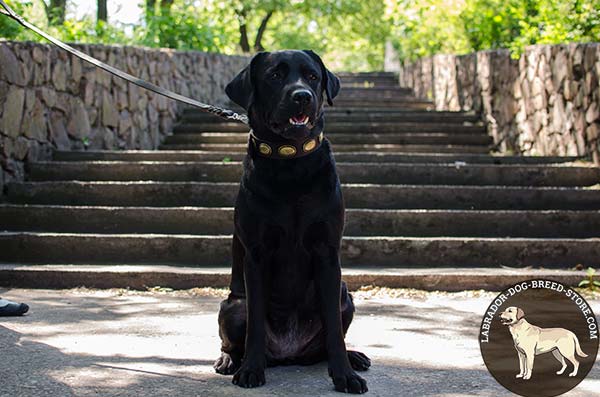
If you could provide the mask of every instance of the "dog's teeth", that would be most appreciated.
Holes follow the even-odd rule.
[[[293,125],[304,125],[308,124],[309,120],[309,118],[310,117],[306,116],[304,118],[300,120],[296,120],[293,117],[289,119],[289,123]]]

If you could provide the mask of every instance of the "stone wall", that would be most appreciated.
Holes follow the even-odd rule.
[[[0,195],[4,183],[13,180],[22,180],[26,162],[49,159],[53,149],[68,150],[122,149],[156,149],[166,134],[170,133],[172,125],[182,105],[128,83],[49,45],[25,42],[0,42]],[[224,87],[230,80],[248,61],[246,57],[197,52],[183,52],[161,49],[92,45],[75,45],[78,49],[127,72],[165,88],[207,103],[221,105],[225,103]]]
[[[519,59],[511,59],[510,52],[501,50],[480,52],[461,56],[439,55],[404,64],[400,72],[400,84],[413,88],[418,96],[433,99],[437,110],[472,111],[479,112],[487,123],[489,131],[500,152],[530,155],[589,155],[599,164],[600,100],[600,43],[531,46]]]

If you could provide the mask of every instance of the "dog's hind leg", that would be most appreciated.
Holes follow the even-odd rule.
[[[552,351],[553,356],[561,363],[562,367],[559,371],[556,372],[557,376],[558,375],[564,374],[563,373],[567,367],[566,361],[565,360],[563,356],[559,351],[560,350],[556,349]]]
[[[236,299],[231,297],[221,302],[218,321],[219,325],[219,334],[222,340],[221,351],[221,355],[215,362],[213,366],[216,372],[225,375],[230,375],[236,372],[241,364],[241,360],[244,354],[244,349],[246,329],[246,304],[245,299]]]
[[[243,272],[243,262],[245,254],[244,249],[238,237],[234,234],[232,241],[232,274],[230,288],[231,292],[228,298],[221,302],[218,320],[219,328],[219,332],[222,342],[221,350],[222,354],[215,362],[213,366],[217,373],[228,375],[235,373],[240,366],[242,358],[244,354],[247,315],[246,311],[245,288]]]
[[[577,375],[578,370],[579,366],[579,362],[576,357],[575,352],[575,344],[573,339],[568,339],[564,338],[559,341],[557,345],[557,349],[564,358],[573,364],[574,369],[570,374],[569,372],[569,377],[573,377]]]
[[[573,364],[574,368],[573,370],[570,374],[569,372],[569,377],[574,377],[577,375],[579,366],[579,362],[574,356],[570,357],[565,357]]]
[[[347,352],[350,363],[353,369],[357,371],[366,371],[371,366],[371,362],[370,358],[363,353],[358,351],[347,350]]]
[[[579,366],[579,362],[575,356],[574,354],[570,356],[565,356],[565,358],[573,364],[574,368],[572,372],[570,374],[569,372],[569,377],[573,377],[577,375]]]

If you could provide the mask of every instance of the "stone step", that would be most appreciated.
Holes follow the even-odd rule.
[[[363,88],[359,86],[357,87],[350,87],[343,89],[340,93],[334,100],[334,104],[338,102],[342,102],[346,100],[355,100],[359,98],[371,102],[398,101],[404,101],[406,100],[411,101],[415,98],[413,94],[399,90],[391,89],[387,87]]]
[[[600,168],[585,166],[535,165],[428,164],[380,163],[349,163],[337,162],[339,179],[344,183],[409,184],[418,185],[500,185],[523,186],[592,186],[600,183]],[[46,162],[30,163],[28,171],[28,179],[32,181],[66,181],[70,180],[91,181],[191,181],[236,182],[240,180],[242,173],[242,164],[238,162],[162,162],[72,161],[64,162]]]
[[[371,88],[386,87],[386,88],[398,86],[398,79],[394,77],[382,77],[373,76],[369,77],[346,77],[340,78],[340,81],[342,89],[354,88],[355,87]]]
[[[325,104],[325,109],[335,108],[339,109],[354,108],[360,108],[364,110],[375,111],[381,109],[385,109],[399,111],[434,111],[435,107],[432,101],[424,98],[410,97],[395,98],[387,99],[371,98],[367,97],[363,99],[358,97],[350,98],[335,98],[333,106]],[[225,102],[222,107],[233,110],[240,114],[246,111],[233,102]]]
[[[434,117],[439,116],[450,117],[463,116],[467,115],[474,116],[474,112],[452,111],[441,111],[429,109],[408,109],[384,107],[348,106],[341,106],[337,104],[333,106],[326,106],[324,109],[326,115],[354,115],[367,116],[372,114],[377,115],[413,115],[417,116],[422,115],[431,115]],[[202,112],[197,109],[191,109],[196,112]]]
[[[401,108],[395,109],[387,107],[381,107],[349,106],[342,106],[337,105],[333,106],[327,106],[323,108],[326,115],[334,116],[341,115],[352,115],[369,117],[371,115],[384,115],[389,116],[400,115],[419,117],[425,115],[429,115],[432,117],[454,117],[465,116],[476,117],[479,119],[476,114],[472,112],[456,111],[431,110],[421,109],[403,109]],[[182,110],[181,115],[185,117],[192,116],[215,118],[219,120],[223,119],[194,107],[187,107]],[[237,112],[244,112],[244,110],[231,102],[223,106],[225,106]]]
[[[226,266],[219,267],[149,266],[119,263],[115,265],[92,265],[88,264],[72,265],[20,265],[10,264],[0,265],[0,286],[16,288],[67,289],[82,287],[106,289],[123,288],[146,291],[150,286],[159,286],[176,290],[207,287],[218,288],[229,288],[232,267]],[[500,291],[511,285],[534,279],[554,280],[568,286],[576,287],[585,276],[584,271],[562,268],[556,269],[480,267],[442,267],[418,268],[414,267],[398,268],[349,267],[343,266],[342,277],[350,290],[356,290],[363,286],[375,286],[391,288],[406,288],[433,291],[453,291],[476,290]]]
[[[339,78],[375,78],[379,77],[384,78],[397,78],[397,74],[395,72],[385,71],[372,71],[364,72],[366,71],[358,72],[341,71],[337,71],[333,73]]]
[[[381,87],[366,88],[358,86],[352,86],[341,90],[339,95],[333,101],[342,101],[348,99],[352,100],[358,98],[366,99],[370,102],[393,100],[401,100],[408,99],[410,100],[414,98],[412,91],[407,91],[403,89],[399,89],[387,87]]]
[[[454,112],[432,112],[422,111],[416,112],[393,111],[389,109],[386,111],[380,110],[376,112],[371,111],[367,112],[356,109],[347,111],[330,108],[325,113],[326,126],[331,126],[331,123],[346,122],[406,122],[429,123],[476,123],[481,121],[479,115]],[[180,118],[180,123],[222,123],[226,122],[225,120],[213,115],[207,113],[196,111],[185,111]]]
[[[372,114],[393,115],[412,115],[416,116],[423,115],[429,115],[441,117],[470,116],[475,116],[474,112],[456,111],[433,110],[413,109],[392,109],[388,107],[382,107],[380,108],[374,107],[367,108],[363,106],[327,106],[323,109],[326,115],[345,115],[350,114],[367,116]],[[182,116],[188,116],[192,115],[208,117],[217,117],[218,120],[224,120],[218,117],[194,107],[182,108]],[[233,103],[230,102],[224,105],[233,110],[242,112],[245,110]]]
[[[337,76],[340,80],[341,85],[342,89],[356,86],[359,87],[371,88],[382,87],[391,87],[398,86],[398,78],[394,76]]]
[[[600,237],[600,211],[571,211],[567,210],[529,211],[499,210],[478,211],[474,210],[393,210],[347,209],[344,233],[348,236],[463,237],[518,237],[577,238]],[[231,234],[233,230],[233,208],[185,207],[160,208],[154,207],[64,206],[0,204],[0,218],[3,230],[66,233],[141,233],[214,235]]]
[[[582,160],[579,156],[495,156],[484,154],[468,154],[436,153],[428,154],[393,152],[386,153],[362,152],[349,152],[335,153],[335,158],[337,162],[420,163],[454,163],[458,165],[471,164],[547,164],[570,163]],[[230,161],[240,161],[245,157],[245,153],[236,153],[212,151],[174,151],[135,150],[131,151],[55,151],[52,158],[57,161],[221,161],[226,158]]]
[[[398,209],[496,209],[529,210],[551,209],[596,210],[600,209],[600,189],[564,187],[516,187],[494,186],[405,185],[343,184],[342,189],[347,208]],[[150,182],[146,181],[126,182],[42,182],[8,183],[7,188],[7,200],[11,203],[30,204],[85,205],[149,206],[161,207],[190,206],[226,207],[233,205],[239,187],[238,183],[218,182]]]
[[[334,145],[341,144],[386,144],[409,145],[484,145],[487,147],[493,143],[492,137],[484,134],[462,133],[453,132],[449,133],[436,132],[428,133],[413,133],[409,132],[401,133],[384,133],[380,134],[370,133],[339,133],[333,132],[326,135],[327,139]],[[246,144],[249,136],[248,132],[237,133],[233,132],[200,132],[196,133],[178,133],[173,135],[167,136],[164,142],[165,145],[174,144],[235,143],[241,143]]]
[[[389,81],[393,84],[397,86],[398,84],[398,76],[394,74],[379,74],[367,73],[353,74],[355,73],[350,74],[344,73],[341,74],[337,73],[333,73],[338,77],[342,83],[348,81],[359,81],[366,80],[364,81],[374,80]]]
[[[597,266],[600,261],[600,238],[580,239],[487,238],[458,238],[436,237],[432,238],[382,237],[345,237],[342,242],[341,257],[343,265],[376,267],[447,266],[480,267],[493,266],[525,266],[566,267],[578,265]],[[124,234],[78,234],[22,232],[0,232],[0,263],[71,263],[120,264],[118,263],[177,265],[200,267],[230,265],[231,236],[183,235],[155,234],[146,235]]]
[[[450,135],[459,134],[466,134],[487,135],[485,127],[478,125],[465,125],[449,123],[435,123],[431,122],[415,123],[389,122],[354,123],[341,122],[339,123],[326,123],[325,132],[329,137],[333,134],[350,133],[356,137],[361,137],[364,135],[366,140],[371,134],[418,133],[442,133]],[[248,126],[240,123],[220,123],[181,123],[174,126],[173,131],[176,135],[182,133],[219,132],[242,132],[246,133],[250,130]]]
[[[417,109],[425,110],[434,108],[433,103],[429,100],[417,98],[406,98],[384,99],[385,100],[370,98],[359,98],[343,98],[334,100],[334,106],[343,107],[352,107],[375,108],[397,108],[410,110]]]
[[[429,153],[489,153],[489,148],[486,146],[464,145],[416,145],[408,144],[404,145],[400,144],[332,144],[334,153],[363,151],[368,152],[396,152]],[[159,146],[159,150],[192,150],[215,151],[232,153],[247,152],[247,144],[224,144],[206,143],[204,144],[164,144]]]
[[[414,91],[410,88],[402,87],[395,85],[397,86],[392,86],[384,87],[386,86],[370,87],[357,87],[353,86],[347,87],[342,87],[339,94],[339,97],[350,96],[348,97],[363,96],[370,96],[383,98],[387,98],[400,96],[405,97],[414,97]]]

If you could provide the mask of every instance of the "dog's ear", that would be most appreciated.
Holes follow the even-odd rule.
[[[258,52],[252,59],[249,65],[244,68],[226,87],[225,91],[228,97],[234,102],[246,110],[248,110],[254,98],[255,90],[255,80],[256,66],[267,53],[265,52]]]
[[[524,312],[521,308],[517,308],[517,312],[516,319],[517,321],[523,318],[524,318]]]
[[[340,82],[337,76],[328,70],[325,66],[322,60],[316,53],[311,50],[304,50],[305,54],[306,53],[318,63],[321,68],[323,78],[322,83],[324,89],[326,93],[327,98],[327,102],[329,105],[333,105],[333,100],[338,94],[340,90]]]

